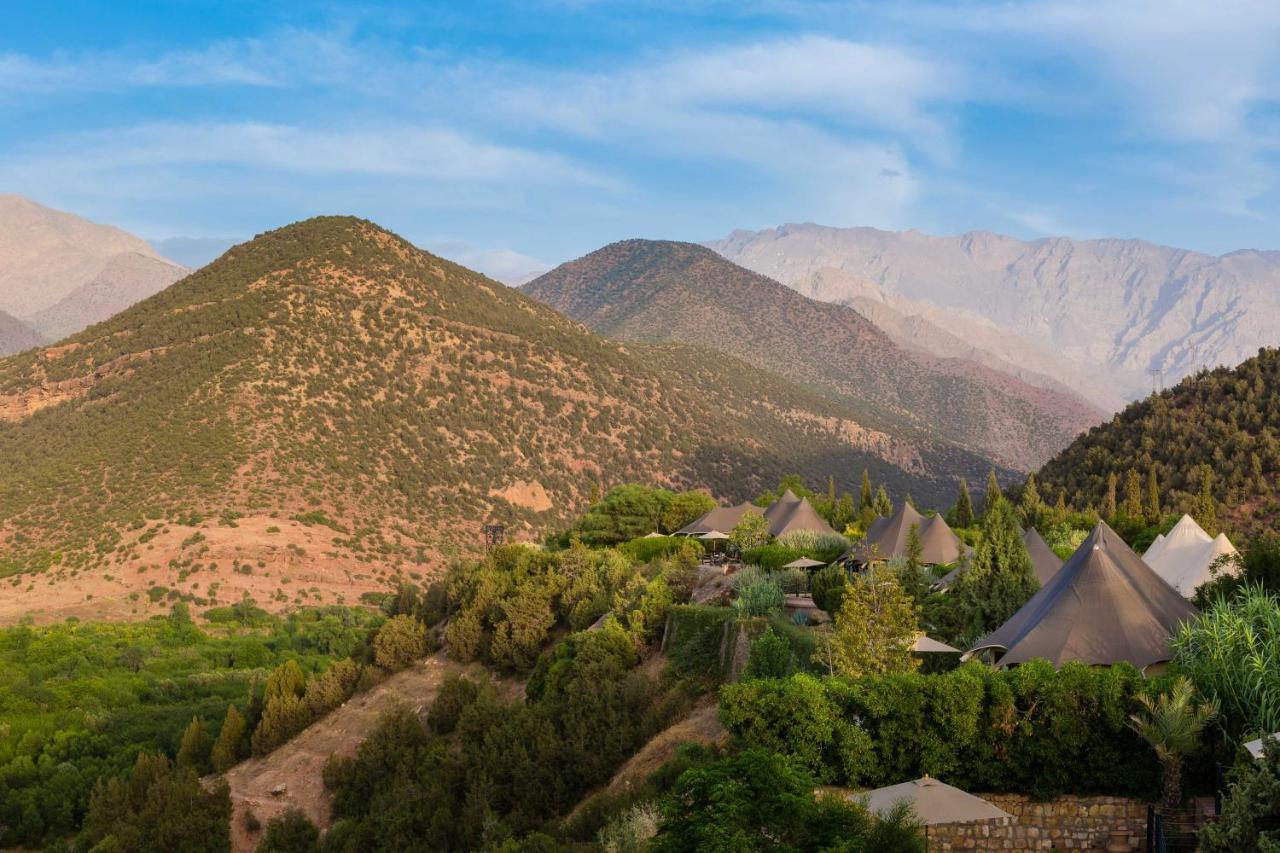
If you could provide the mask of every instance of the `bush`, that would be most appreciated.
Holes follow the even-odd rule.
[[[445,678],[428,712],[427,723],[436,734],[446,735],[452,733],[464,709],[475,700],[480,690],[477,684],[464,676],[449,673]]]
[[[661,537],[643,537],[631,540],[618,546],[618,550],[627,555],[638,564],[648,563],[659,557],[665,557],[683,550],[692,550],[699,558],[705,552],[702,543],[687,537],[663,536]]]
[[[777,571],[787,564],[806,555],[802,550],[788,547],[778,544],[768,544],[746,550],[741,555],[742,561],[749,566],[757,566],[768,571]]]
[[[670,608],[667,634],[664,640],[664,649],[673,669],[679,674],[694,676],[718,676],[721,668],[720,656],[725,623],[734,616],[732,608],[691,605],[680,605]]]
[[[310,853],[319,849],[319,830],[306,816],[302,811],[296,808],[290,808],[281,815],[270,820],[263,838],[256,849],[256,853]]]
[[[752,678],[780,678],[788,676],[793,670],[792,651],[788,642],[770,627],[752,642],[749,656],[743,677]]]
[[[836,533],[823,533],[811,530],[797,530],[785,534],[777,539],[777,543],[785,547],[810,553],[834,554],[833,560],[847,551],[851,546],[850,541],[843,535]]]
[[[836,565],[827,567],[818,571],[812,581],[811,588],[814,604],[824,611],[833,618],[839,611],[845,593],[850,585],[844,567]]]
[[[785,604],[785,595],[777,580],[773,578],[762,578],[737,585],[737,596],[733,602],[733,608],[741,616],[771,616],[781,612]]]
[[[996,790],[1049,798],[1063,793],[1149,796],[1158,788],[1159,768],[1152,752],[1127,726],[1128,715],[1136,709],[1135,695],[1157,688],[1130,666],[1097,669],[1070,663],[1056,671],[1046,662],[1033,662],[1009,671],[993,671],[975,661],[945,674],[897,673],[853,679],[818,679],[803,674],[784,679],[744,681],[721,688],[721,720],[743,747],[760,747],[794,757],[824,782],[874,788],[927,774],[940,777],[966,790]]]

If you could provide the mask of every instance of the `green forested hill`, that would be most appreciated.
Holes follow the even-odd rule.
[[[864,465],[880,480],[929,502],[951,499],[955,475],[980,476],[986,462],[961,450],[921,449],[862,427],[844,408],[743,363],[688,347],[618,345],[598,337],[516,291],[425,252],[363,220],[333,217],[309,220],[262,235],[142,303],[57,345],[0,360],[0,558],[5,574],[52,567],[55,575],[104,564],[173,566],[182,554],[164,552],[155,530],[169,524],[199,525],[202,518],[233,526],[246,516],[319,519],[342,533],[328,552],[293,559],[308,566],[339,553],[410,559],[478,541],[481,524],[497,519],[530,530],[566,521],[593,489],[630,479],[706,488],[739,501],[794,471],[820,483],[829,472],[851,490]]]
[[[1220,521],[1242,532],[1255,532],[1280,520],[1280,349],[1262,349],[1257,356],[1236,367],[1204,371],[1163,392],[1131,405],[1109,422],[1090,430],[1040,471],[1041,493],[1051,495],[1065,487],[1068,499],[1078,506],[1104,504],[1110,475],[1117,475],[1122,502],[1129,470],[1137,472],[1145,492],[1150,471],[1154,470],[1165,511],[1192,510],[1201,491],[1204,471],[1210,472],[1209,492],[1215,500]]]
[[[679,342],[712,348],[816,390],[856,412],[864,422],[921,445],[957,444],[1021,471],[1036,468],[1100,418],[1103,414],[1070,393],[1032,386],[1012,376],[961,358],[940,358],[900,347],[855,309],[813,300],[771,279],[738,266],[700,245],[670,241],[628,240],[609,245],[555,269],[524,286],[523,290],[599,333],[622,340]]]

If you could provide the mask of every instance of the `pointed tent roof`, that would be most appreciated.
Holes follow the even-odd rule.
[[[783,506],[782,511],[775,513],[771,519],[769,513],[777,504],[772,505],[764,514],[770,522],[770,532],[775,538],[799,530],[810,530],[822,533],[835,533],[834,529],[817,512],[806,499],[796,499],[796,501]]]
[[[941,516],[924,517],[906,501],[893,517],[878,519],[869,526],[866,537],[849,553],[856,559],[864,563],[874,553],[878,559],[891,559],[906,555],[909,532],[912,525],[918,525],[921,545],[921,559],[923,563],[937,565],[955,562],[961,555],[961,542]]]
[[[764,516],[771,526],[776,522],[778,518],[785,515],[801,502],[801,498],[796,495],[791,489],[786,489],[784,493],[764,510]]]
[[[1212,579],[1210,568],[1218,557],[1236,553],[1236,549],[1223,534],[1213,539],[1188,515],[1184,515],[1166,536],[1152,543],[1142,558],[1158,575],[1185,597],[1191,597],[1198,586]]]
[[[999,664],[1006,666],[1044,657],[1056,666],[1068,661],[1079,661],[1093,665],[1107,665],[1126,661],[1141,669],[1170,659],[1169,640],[1182,623],[1194,617],[1197,611],[1138,557],[1111,528],[1101,521],[1061,569],[1001,627],[979,641],[966,657],[985,649],[1003,649]]]
[[[747,512],[753,512],[760,513],[761,509],[748,501],[738,505],[730,507],[716,507],[679,530],[673,535],[698,536],[713,531],[727,532],[733,530]]]
[[[886,815],[898,802],[906,800],[910,805],[917,820],[926,825],[934,825],[995,820],[1011,820],[1013,816],[987,801],[935,779],[927,777],[877,789],[849,797],[862,801],[871,813]]]
[[[1052,550],[1033,526],[1029,526],[1023,533],[1023,540],[1031,557],[1035,574],[1041,587],[1045,586],[1063,565],[1064,561],[1060,558]]]

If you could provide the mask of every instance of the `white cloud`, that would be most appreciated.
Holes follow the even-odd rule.
[[[465,240],[449,239],[428,239],[419,243],[425,249],[467,267],[483,273],[497,280],[513,286],[517,286],[550,269],[552,264],[510,249],[491,249],[479,247]]]

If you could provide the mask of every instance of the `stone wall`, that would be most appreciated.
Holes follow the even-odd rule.
[[[1112,830],[1126,830],[1130,851],[1140,851],[1145,840],[1147,803],[1118,797],[1081,797],[1070,795],[1046,802],[1035,802],[1025,796],[1008,794],[981,794],[982,798],[1015,816],[1003,825],[996,823],[938,825],[929,829],[929,851],[969,850],[1105,850]]]

